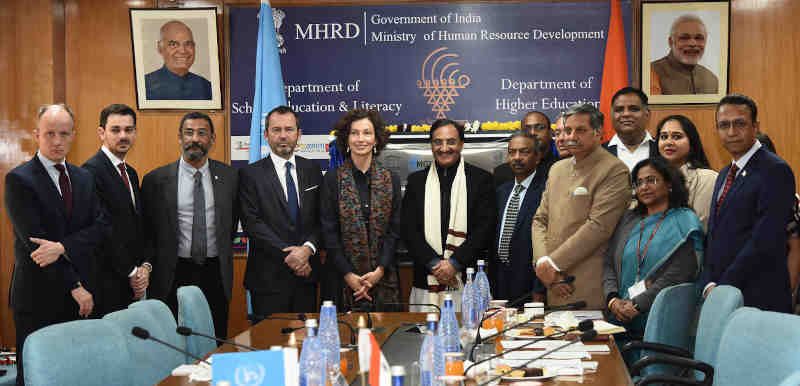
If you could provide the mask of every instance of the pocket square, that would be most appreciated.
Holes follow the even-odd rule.
[[[581,196],[588,195],[589,193],[587,189],[584,187],[580,186],[576,188],[573,193],[573,196]]]
[[[312,190],[317,189],[319,185],[315,185],[304,189],[304,193],[305,192]]]

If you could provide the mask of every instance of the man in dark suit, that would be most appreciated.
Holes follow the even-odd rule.
[[[612,124],[616,133],[614,137],[602,146],[625,163],[630,171],[641,160],[658,155],[658,148],[657,143],[647,130],[650,118],[650,111],[648,105],[648,97],[640,89],[632,87],[626,87],[617,91],[612,98],[612,109],[611,114]]]
[[[320,167],[312,161],[294,154],[301,132],[297,115],[290,107],[278,106],[267,115],[264,135],[271,148],[270,156],[240,169],[240,197],[243,226],[249,238],[249,251],[244,283],[246,288],[250,291],[253,311],[258,319],[278,312],[313,312],[316,307],[316,279],[319,268],[317,249],[320,244],[319,194],[322,178]]]
[[[152,266],[149,262],[143,260],[140,188],[138,175],[133,167],[125,161],[127,153],[134,145],[136,138],[136,114],[130,107],[122,104],[112,104],[101,111],[98,132],[102,145],[100,150],[82,166],[93,174],[98,197],[107,213],[111,226],[111,234],[97,252],[98,257],[95,271],[97,294],[95,301],[98,316],[126,308],[133,301],[142,297],[147,287]]]
[[[534,301],[545,302],[545,288],[535,275],[532,264],[533,252],[531,238],[531,229],[533,216],[538,208],[548,175],[539,172],[538,166],[545,150],[544,143],[526,131],[521,131],[512,135],[508,147],[508,163],[514,174],[514,180],[501,185],[496,191],[497,225],[495,235],[494,252],[490,279],[493,297],[500,299],[516,299],[526,294]]]
[[[795,184],[794,175],[786,162],[762,147],[756,136],[759,129],[756,103],[748,97],[740,94],[732,94],[725,97],[719,102],[716,113],[717,131],[723,145],[733,158],[732,163],[721,170],[716,181],[709,219],[705,264],[701,279],[705,297],[718,285],[732,285],[742,290],[745,305],[770,311],[791,312],[791,296],[787,263],[787,234],[785,230],[793,211]]]
[[[177,310],[176,288],[193,284],[201,289],[209,304],[214,322],[215,333],[218,338],[225,338],[227,334],[228,309],[233,279],[232,242],[237,226],[237,195],[238,181],[236,169],[207,157],[215,141],[214,125],[206,114],[191,111],[181,119],[178,136],[183,156],[178,161],[151,171],[144,178],[142,184],[143,219],[147,239],[145,255],[153,265],[148,296],[165,301],[176,314]]]
[[[559,155],[554,143],[554,136],[549,117],[543,113],[538,111],[529,111],[523,118],[520,123],[521,131],[527,131],[538,139],[543,145],[544,151],[539,162],[538,173],[543,176],[545,180],[551,166],[559,159]],[[508,163],[504,162],[496,167],[493,172],[494,184],[495,188],[505,183],[510,182],[515,180],[515,176]]]
[[[410,303],[431,303],[431,295],[437,295],[440,302],[447,293],[453,295],[456,306],[460,310],[462,283],[461,273],[468,267],[474,266],[477,259],[491,249],[495,221],[494,192],[491,174],[464,161],[461,155],[464,144],[464,129],[461,124],[447,119],[440,119],[431,124],[430,139],[434,161],[429,167],[409,175],[402,207],[403,238],[414,263],[413,286],[411,290]],[[411,312],[420,312],[426,310],[412,305]]]
[[[73,114],[69,108],[63,105],[44,105],[39,109],[37,126],[33,133],[38,145],[38,152],[32,159],[13,169],[6,175],[5,196],[6,209],[14,230],[15,240],[15,263],[10,292],[10,302],[16,328],[16,340],[18,352],[17,385],[24,385],[23,358],[24,341],[28,335],[45,326],[89,316],[94,310],[93,294],[95,290],[91,277],[94,250],[107,234],[108,223],[95,194],[94,181],[90,173],[64,161],[75,135]]]

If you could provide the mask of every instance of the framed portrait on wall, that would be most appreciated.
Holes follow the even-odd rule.
[[[716,103],[728,92],[729,36],[730,6],[728,1],[687,2],[643,2],[641,13],[641,80],[642,90],[648,95],[650,104],[691,104]]]
[[[194,8],[192,9],[130,9],[131,30],[138,109],[222,109],[217,19],[215,8]]]

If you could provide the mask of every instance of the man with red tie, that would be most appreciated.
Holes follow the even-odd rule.
[[[722,144],[732,157],[732,163],[721,170],[717,179],[710,210],[705,263],[701,279],[705,297],[718,285],[733,285],[742,291],[745,305],[770,311],[791,312],[791,296],[787,263],[787,234],[785,230],[790,218],[794,201],[795,183],[794,175],[786,162],[764,148],[756,138],[759,128],[756,103],[750,98],[740,94],[732,94],[723,98],[718,104],[716,113],[717,131]]]
[[[8,215],[14,229],[15,241],[15,262],[10,294],[10,301],[16,328],[16,341],[18,353],[23,353],[23,345],[27,336],[42,327],[91,315],[94,308],[93,294],[96,290],[91,280],[93,252],[107,234],[108,225],[95,192],[94,179],[90,173],[74,165],[66,163],[65,159],[75,135],[73,113],[65,104],[42,106],[38,112],[38,121],[33,133],[38,146],[37,154],[30,160],[10,171],[5,180],[5,202]],[[17,385],[24,385],[23,356],[18,355]]]
[[[132,108],[123,104],[112,104],[102,110],[99,119],[98,135],[102,145],[100,150],[82,166],[94,176],[97,194],[108,216],[111,226],[111,235],[102,244],[95,269],[97,293],[95,299],[98,316],[126,308],[133,301],[143,296],[148,284],[152,265],[143,259],[142,212],[138,172],[126,161],[126,156],[133,146],[137,137],[136,115]]]

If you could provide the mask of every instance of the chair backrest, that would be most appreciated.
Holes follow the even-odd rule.
[[[130,376],[135,379],[135,384],[154,384],[170,374],[173,369],[181,364],[187,363],[183,354],[155,342],[142,340],[129,333],[135,325],[147,329],[152,337],[157,338],[185,350],[185,339],[175,332],[177,325],[169,308],[162,302],[158,300],[145,300],[133,304],[127,309],[106,314],[102,319],[112,321],[123,331],[131,356],[133,369]]]
[[[178,311],[178,325],[188,327],[197,332],[215,337],[215,333],[212,316],[209,305],[204,295],[199,287],[195,286],[184,286],[177,289]],[[201,336],[190,336],[186,338],[186,346],[188,351],[200,357],[204,357],[206,353],[215,350],[217,346],[215,341]]]
[[[714,386],[778,385],[800,368],[800,316],[764,311],[749,307],[742,307],[732,314],[722,336],[715,366]]]
[[[722,285],[715,288],[705,300],[702,306],[699,319],[695,343],[694,359],[707,363],[713,366],[716,364],[716,357],[722,335],[731,314],[739,308],[743,306],[743,296],[741,291],[735,287],[726,285]]]
[[[25,383],[29,385],[45,386],[72,385],[98,386],[113,385],[138,385],[131,380],[132,363],[125,337],[120,329],[108,320],[79,320],[47,326],[37,331],[27,337],[24,347]]]
[[[784,380],[780,385],[781,386],[795,386],[800,385],[800,371],[796,371]]]
[[[643,340],[647,342],[667,344],[688,350],[691,344],[690,333],[690,327],[695,317],[697,291],[694,283],[684,283],[662,289],[656,297],[651,307],[648,317]]]

